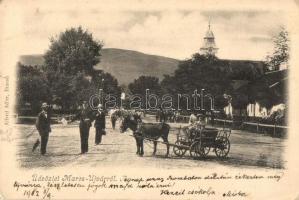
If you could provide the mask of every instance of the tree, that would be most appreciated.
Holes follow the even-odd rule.
[[[157,95],[158,98],[156,99],[149,99],[150,104],[152,105],[159,104],[160,96],[162,91],[161,88],[159,81],[160,80],[156,77],[150,76],[140,76],[140,77],[134,80],[134,82],[130,83],[128,86],[129,89],[132,95],[133,94],[135,96],[137,95],[142,98],[141,101],[144,106],[146,102],[145,100],[146,98],[146,90],[149,89],[149,94],[153,95]]]
[[[52,103],[53,103],[62,107],[62,111],[64,112],[73,108],[79,100],[89,100],[80,98],[81,94],[86,90],[90,88],[90,84],[89,84],[88,80],[84,79],[80,73],[79,73],[75,76],[66,74],[64,73],[60,73],[62,74],[58,74],[55,76],[55,80],[51,85],[52,99]]]
[[[48,97],[49,89],[46,80],[45,75],[44,77],[42,73],[37,67],[31,66],[26,66],[19,63],[18,63],[17,67],[18,71],[17,82],[17,108],[19,112],[20,112],[22,108],[24,108],[26,104],[29,104],[31,108],[32,113],[30,114],[35,114],[39,111],[41,103],[49,100],[49,95]]]
[[[107,94],[112,94],[118,96],[120,96],[121,92],[121,88],[118,84],[118,82],[116,78],[109,73],[107,73],[101,70],[99,70],[94,73],[94,75],[93,80],[97,87],[103,89],[103,91]]]
[[[117,80],[110,74],[93,68],[96,64],[100,62],[100,51],[103,45],[102,42],[98,42],[94,40],[92,34],[84,30],[80,27],[76,28],[71,28],[62,33],[56,38],[51,38],[51,43],[49,49],[44,56],[45,62],[43,69],[46,74],[47,80],[52,98],[53,103],[61,106],[62,110],[66,111],[74,107],[80,102],[84,100],[89,100],[90,96],[99,92],[100,87],[103,87],[104,92],[109,94],[120,95],[120,89]]]
[[[161,87],[159,83],[159,79],[157,77],[149,76],[140,76],[140,77],[134,80],[134,82],[129,84],[128,87],[132,94],[145,95],[146,91],[146,89],[149,89],[151,93],[153,93],[157,95],[160,95],[161,93]]]
[[[164,77],[162,81],[161,82],[161,87],[163,94],[169,94],[167,93],[175,94],[176,90],[177,92],[176,83],[174,77],[169,75],[164,75]]]
[[[53,94],[53,103],[62,106],[62,110],[65,111],[76,108],[79,103],[83,101],[89,101],[89,99],[92,95],[99,94],[99,89],[103,89],[104,93],[113,95],[119,98],[121,90],[118,85],[118,81],[110,74],[102,71],[95,71],[92,79],[88,79],[84,73],[79,72],[75,75],[69,75],[65,73],[57,74],[55,76],[55,80],[51,86],[51,90]]]
[[[100,51],[102,47],[102,43],[94,40],[92,34],[84,30],[80,27],[77,28],[71,28],[62,33],[56,38],[51,38],[50,42],[51,42],[49,49],[44,56],[45,62],[43,69],[46,74],[47,80],[50,90],[50,94],[54,103],[58,105],[62,106],[63,110],[69,110],[71,105],[76,105],[74,104],[83,99],[83,92],[85,95],[92,93],[89,91],[95,91],[96,83],[90,83],[92,82],[96,82],[96,78],[93,80],[88,80],[88,77],[95,77],[95,71],[93,67],[100,62]],[[84,96],[84,100],[88,100],[88,96]]]
[[[72,78],[71,83],[72,87],[71,91],[75,92],[72,98],[72,99],[75,105],[83,101],[89,101],[89,99],[92,95],[97,94],[99,93],[98,88],[97,81],[93,80],[93,81],[86,79],[85,75],[82,73],[77,73],[77,75]]]
[[[98,42],[94,40],[92,34],[84,30],[80,27],[76,28],[71,28],[60,34],[58,38],[51,38],[50,42],[51,42],[49,49],[44,56],[45,62],[45,67],[47,71],[54,71],[60,73],[65,73],[74,75],[78,72],[82,72],[90,75],[93,73],[93,66],[100,62],[100,51],[103,45],[102,42]]]
[[[100,51],[102,47],[102,43],[94,40],[91,34],[79,27],[80,28],[71,28],[60,34],[59,37],[51,39],[51,44],[49,49],[44,56],[45,63],[42,67],[24,66],[19,64],[18,86],[19,106],[28,103],[38,108],[32,108],[35,110],[39,109],[41,101],[46,101],[61,106],[63,112],[67,112],[71,109],[75,109],[80,102],[84,100],[88,101],[91,96],[98,93],[101,87],[106,94],[120,95],[121,90],[116,79],[112,75],[101,70],[96,70],[93,68],[100,60]]]
[[[269,68],[275,70],[279,70],[280,66],[283,64],[288,64],[289,56],[289,39],[288,32],[284,29],[286,28],[281,27],[281,29],[279,33],[275,36],[273,37],[274,49],[272,54],[267,56],[267,64]]]
[[[175,71],[174,76],[165,76],[161,84],[166,92],[172,94],[174,97],[178,94],[187,94],[190,96],[197,90],[205,89],[205,93],[209,93],[215,98],[215,105],[220,108],[224,107],[225,103],[222,97],[224,93],[231,93],[231,81],[229,78],[229,72],[228,65],[224,62],[218,59],[214,56],[207,56],[196,53],[192,57],[191,59],[185,60],[180,63],[177,70]],[[182,105],[185,105],[185,102],[182,102]]]

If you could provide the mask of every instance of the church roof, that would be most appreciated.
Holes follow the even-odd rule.
[[[214,34],[213,33],[211,29],[210,31],[210,27],[209,29],[206,33],[205,38],[214,38]]]
[[[202,47],[201,46],[200,50],[203,54],[214,55],[217,53],[218,48],[216,46],[215,42],[215,38],[210,26],[210,21],[209,24],[208,29],[207,31],[204,38],[204,43]]]

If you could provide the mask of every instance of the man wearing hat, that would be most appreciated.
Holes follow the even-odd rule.
[[[102,135],[105,135],[105,112],[104,112],[102,104],[99,104],[98,107],[97,113],[96,113],[94,126],[96,130],[95,139],[95,144],[97,145],[101,143],[102,139]]]
[[[199,127],[204,128],[206,124],[206,116],[205,112],[199,114],[197,115],[198,119],[198,122],[197,126],[201,126]]]
[[[81,154],[87,153],[88,151],[88,146],[89,132],[93,119],[93,115],[91,109],[88,108],[88,105],[86,101],[83,101],[82,105],[79,111],[75,116],[70,122],[77,120],[75,119],[80,119],[79,128],[80,132],[81,148]]]
[[[42,103],[41,109],[43,110],[38,114],[38,116],[36,122],[36,127],[39,133],[41,141],[41,150],[40,148],[41,155],[44,155],[46,153],[46,149],[48,141],[49,134],[51,131],[50,122],[49,105],[48,107],[47,103]],[[38,138],[34,145],[32,151],[34,151],[40,143],[39,139]]]

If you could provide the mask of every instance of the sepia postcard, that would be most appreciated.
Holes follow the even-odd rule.
[[[298,94],[299,1],[256,0],[250,1],[225,0],[221,1],[195,0],[152,0],[98,0],[74,1],[0,0],[0,142],[0,199],[137,199],[197,199],[280,199],[292,200],[299,199],[298,183],[299,175]]]

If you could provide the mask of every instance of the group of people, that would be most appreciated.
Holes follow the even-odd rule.
[[[97,111],[91,110],[86,101],[83,101],[82,105],[76,115],[70,120],[68,122],[72,122],[79,119],[79,128],[81,144],[81,153],[83,154],[88,152],[88,146],[89,132],[94,120],[95,134],[95,144],[98,145],[102,142],[102,136],[106,134],[106,112],[101,104],[98,105]],[[51,111],[50,107],[47,103],[43,103],[41,107],[41,112],[38,114],[36,122],[36,128],[38,131],[40,138],[34,143],[32,151],[34,151],[41,143],[40,151],[41,155],[45,155],[49,136],[49,134],[51,131]],[[195,113],[192,113],[189,118],[189,127],[192,128],[198,127],[199,125],[204,127],[206,118],[205,114],[201,114],[195,115]],[[112,110],[110,112],[112,128],[115,129],[116,122],[118,118],[122,116],[126,112],[130,112],[119,109],[120,110]],[[166,122],[165,112],[161,108],[158,113],[161,122]],[[211,121],[213,126],[214,117],[212,113]],[[136,114],[142,114],[135,111]]]
[[[91,110],[86,101],[84,101],[78,112],[69,122],[72,122],[79,119],[79,128],[81,144],[81,154],[88,153],[88,146],[89,132],[94,120],[95,134],[95,144],[98,145],[102,142],[102,136],[106,134],[105,127],[106,129],[106,113],[101,104],[99,104],[97,111]],[[49,136],[49,134],[51,131],[51,113],[50,107],[47,103],[43,103],[41,107],[41,112],[38,114],[36,122],[36,127],[38,131],[41,139],[37,139],[33,146],[32,152],[41,144],[40,151],[41,155],[45,155]],[[111,119],[112,123],[114,121],[112,124],[113,128],[115,128],[115,123],[114,119]]]
[[[170,110],[165,110],[161,108],[159,108],[156,113],[156,121],[159,122],[179,122],[179,118],[180,114],[178,111]]]

